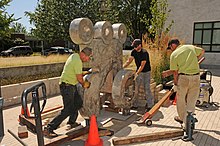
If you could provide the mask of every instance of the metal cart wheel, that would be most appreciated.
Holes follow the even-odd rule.
[[[152,120],[151,119],[147,119],[145,122],[146,126],[151,126],[152,124]]]

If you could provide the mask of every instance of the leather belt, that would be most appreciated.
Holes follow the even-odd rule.
[[[60,85],[69,86],[75,86],[73,85],[68,83],[62,82],[61,81]]]
[[[199,75],[199,73],[191,74],[179,73],[179,75],[185,75],[190,76]]]

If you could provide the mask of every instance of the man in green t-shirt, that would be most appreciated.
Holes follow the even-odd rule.
[[[84,81],[83,78],[82,70],[83,66],[82,67],[82,62],[86,62],[90,60],[90,58],[92,55],[92,49],[87,47],[86,46],[79,54],[77,53],[70,55],[65,64],[61,76],[59,85],[60,87],[60,91],[62,96],[64,108],[61,111],[47,126],[44,130],[44,135],[50,137],[54,137],[58,136],[54,131],[68,116],[69,118],[67,124],[69,124],[70,128],[71,128],[81,125],[75,122],[78,116],[78,111],[82,106],[82,100],[77,91],[77,89],[76,84],[80,83],[84,88],[89,88],[90,83],[88,81]]]
[[[171,53],[170,60],[170,69],[173,73],[174,77],[174,84],[177,88],[177,110],[178,114],[179,115],[174,118],[177,122],[186,124],[186,120],[187,112],[194,112],[195,110],[196,101],[199,95],[200,89],[200,79],[199,70],[200,72],[198,60],[203,56],[205,51],[202,48],[191,45],[180,45],[180,43],[178,39],[173,39],[169,41],[167,50],[168,49],[170,49],[174,52]]]

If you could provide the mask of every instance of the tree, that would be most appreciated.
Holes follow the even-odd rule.
[[[167,28],[164,28],[165,22],[166,21],[169,14],[170,10],[166,9],[168,8],[168,5],[167,0],[152,0],[150,8],[152,16],[150,19],[146,17],[146,16],[142,19],[145,24],[149,24],[149,20],[150,22],[150,26],[151,26],[148,30],[149,33],[155,37],[156,43],[159,48],[159,46],[161,41],[162,33],[167,34],[170,30],[173,23],[173,21],[169,24]]]
[[[166,20],[167,0],[162,0],[162,3],[159,2],[160,0],[104,0],[48,0],[39,1],[35,12],[26,12],[26,16],[30,17],[30,23],[34,25],[37,28],[32,30],[33,34],[38,37],[49,42],[52,42],[58,40],[70,40],[69,35],[69,25],[72,20],[76,18],[82,17],[86,17],[92,20],[93,23],[100,21],[106,20],[112,23],[124,23],[126,26],[129,34],[136,38],[141,38],[141,34],[150,31],[151,34],[162,34],[157,31],[162,29],[165,21]],[[152,27],[150,30],[150,26]]]
[[[116,0],[114,1],[108,0],[108,6],[110,10],[110,13],[109,13],[107,18],[111,20],[113,23],[118,22],[124,23],[127,27],[128,33],[134,37],[134,38],[138,38],[142,37],[139,35],[144,31],[146,31],[146,28],[150,26],[150,18],[152,18],[150,10],[150,4],[152,0]],[[148,24],[144,22],[141,19],[145,16],[147,17],[149,22]]]
[[[21,24],[22,23],[15,22],[14,24],[13,22],[11,26],[12,32],[17,33],[22,33],[27,34],[27,32],[26,27]]]
[[[4,47],[10,40],[11,31],[10,26],[9,28],[11,22],[15,21],[17,19],[12,18],[14,17],[14,14],[10,15],[5,11],[5,6],[9,6],[7,5],[12,1],[10,0],[1,0],[0,3],[0,48],[4,48]]]

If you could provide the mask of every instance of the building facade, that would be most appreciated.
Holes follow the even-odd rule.
[[[203,67],[210,68],[220,68],[220,0],[168,0],[168,7],[171,11],[167,20],[167,24],[173,20],[174,22],[170,32],[171,35],[176,37],[183,41],[186,44],[193,44],[201,47],[205,49],[206,51],[205,55],[206,59],[202,64]]]

